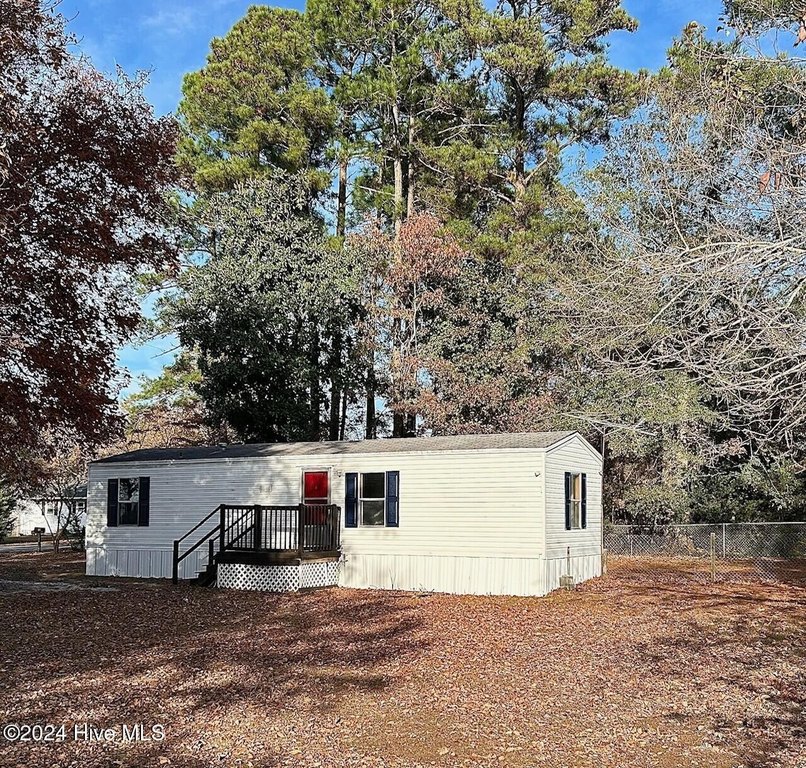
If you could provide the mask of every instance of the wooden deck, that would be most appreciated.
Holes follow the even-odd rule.
[[[290,506],[256,505],[226,505],[222,504],[173,544],[173,582],[178,583],[180,563],[202,546],[207,546],[207,568],[198,577],[205,582],[214,580],[217,563],[278,564],[298,564],[303,561],[339,559],[340,551],[340,508],[336,505],[300,505]]]

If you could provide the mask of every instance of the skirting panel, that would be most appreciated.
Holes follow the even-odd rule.
[[[389,589],[411,591],[429,591],[459,594],[540,596],[547,593],[544,587],[545,564],[541,557],[521,558],[378,554],[363,554],[347,553],[338,579],[340,586],[358,588]]]
[[[217,575],[217,586],[221,588],[278,592],[292,592],[306,588],[333,586],[337,585],[339,563],[334,561],[275,566],[232,563],[223,563],[218,566]]]
[[[165,548],[113,548],[102,545],[88,545],[86,552],[86,574],[92,576],[116,576],[142,578],[172,578],[172,550]],[[179,579],[192,579],[205,568],[207,559],[207,548],[201,547],[180,563]]]
[[[601,576],[601,553],[570,556],[570,573],[574,578],[574,583],[578,584],[589,579]],[[561,587],[560,581],[561,577],[569,573],[569,562],[567,556],[546,559],[546,575],[547,593]]]

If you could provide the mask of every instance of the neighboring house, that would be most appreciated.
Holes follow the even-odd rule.
[[[562,576],[569,574],[578,582],[601,574],[601,455],[576,432],[556,432],[309,443],[257,444],[136,451],[96,461],[89,466],[87,542],[87,574],[190,579],[198,576],[222,586],[283,591],[338,583],[342,586],[474,594],[543,595],[558,587]]]
[[[56,534],[60,518],[62,526],[70,519],[78,520],[80,525],[84,525],[86,516],[87,486],[81,485],[69,490],[63,497],[42,497],[21,499],[14,511],[15,521],[11,536],[27,536],[32,534],[36,528],[43,528],[46,535]]]

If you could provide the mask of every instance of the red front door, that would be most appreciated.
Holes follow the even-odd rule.
[[[307,511],[306,524],[325,524],[327,517],[325,506],[329,503],[329,473],[325,471],[305,471],[303,481],[303,504],[318,508]]]

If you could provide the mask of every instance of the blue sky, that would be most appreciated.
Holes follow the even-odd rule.
[[[130,74],[137,70],[149,70],[152,74],[146,94],[159,114],[174,111],[179,99],[183,74],[203,66],[211,37],[224,35],[252,3],[245,0],[63,0],[59,10],[69,21],[68,27],[80,40],[80,47],[102,71],[112,72],[118,65]],[[715,0],[624,0],[624,5],[639,22],[639,30],[634,34],[617,34],[611,38],[610,59],[614,64],[631,69],[645,68],[654,69],[664,64],[668,44],[690,21],[696,20],[714,33],[723,4]],[[140,374],[156,375],[171,358],[172,339],[137,347],[125,347],[119,354],[120,364],[136,376]],[[275,3],[285,7],[303,9],[302,1]]]

